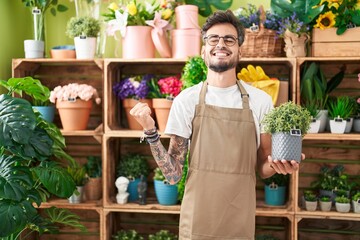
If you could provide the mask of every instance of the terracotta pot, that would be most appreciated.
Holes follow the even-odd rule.
[[[152,105],[154,109],[157,122],[159,131],[163,132],[164,131],[165,131],[166,126],[170,110],[172,104],[172,100],[169,100],[165,98],[154,98],[156,99],[152,99]]]
[[[75,59],[76,57],[75,47],[71,45],[66,45],[62,46],[59,46],[53,47],[50,51],[51,58],[58,59]]]
[[[150,58],[155,58],[155,47],[152,38],[151,33],[152,27],[148,26],[127,26],[126,29],[126,33],[122,40],[122,54],[124,59]]]
[[[88,122],[92,106],[92,100],[86,101],[79,99],[75,99],[77,100],[73,102],[69,101],[57,101],[56,104],[57,109],[58,109],[62,125],[64,130],[72,131],[73,130],[85,130],[87,127]]]
[[[143,130],[143,128],[135,119],[135,118],[130,115],[130,110],[139,102],[143,102],[148,104],[148,105],[152,110],[152,100],[150,99],[139,99],[139,100],[128,98],[130,99],[126,99],[122,100],[123,107],[125,111],[129,129],[134,130]],[[153,119],[154,118],[154,114],[152,114]]]

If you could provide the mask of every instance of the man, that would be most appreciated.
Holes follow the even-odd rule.
[[[151,109],[145,104],[139,103],[130,112],[144,128],[145,137],[150,146],[153,155],[157,163],[170,183],[175,184],[181,179],[185,157],[190,143],[190,155],[188,176],[181,208],[179,232],[180,239],[254,239],[255,231],[255,221],[256,199],[255,193],[256,175],[256,169],[261,177],[266,178],[271,176],[276,172],[283,174],[294,173],[298,168],[296,161],[272,160],[270,156],[271,148],[271,136],[262,132],[261,121],[265,114],[273,108],[271,97],[264,92],[236,79],[236,67],[241,54],[240,47],[244,40],[244,29],[238,19],[229,10],[216,12],[208,18],[202,29],[204,44],[202,51],[202,56],[208,68],[207,80],[205,82],[184,90],[175,99],[173,103],[165,132],[171,136],[168,151],[164,148],[159,139],[154,120],[150,116]]]

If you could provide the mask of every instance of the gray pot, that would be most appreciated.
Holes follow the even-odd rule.
[[[68,198],[69,202],[70,203],[77,204],[82,202],[83,196],[83,188],[85,187],[81,186],[76,186],[76,188],[78,192],[77,194],[76,191]]]
[[[272,134],[272,158],[274,159],[283,160],[281,159],[290,160],[295,160],[298,162],[302,161],[301,160],[302,144],[302,136],[300,135],[301,136],[290,135],[290,133],[286,133],[280,132],[281,133],[276,133]]]

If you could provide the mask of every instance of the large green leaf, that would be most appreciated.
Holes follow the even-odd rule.
[[[32,175],[28,167],[24,167],[18,164],[23,160],[21,158],[14,156],[10,156],[2,155],[0,158],[0,199],[7,199],[17,201],[21,201],[27,197],[28,191],[33,187]]]
[[[212,12],[211,6],[214,6],[216,9],[225,10],[230,8],[232,4],[232,0],[185,0],[185,3],[198,6],[199,10],[199,14],[204,17],[207,17],[211,15],[213,11]]]
[[[0,97],[0,145],[5,147],[9,146],[13,146],[17,144],[27,144],[32,132],[35,128],[36,124],[36,117],[29,102],[23,99],[18,98],[14,98],[3,93]]]
[[[20,202],[16,202],[8,200],[2,200],[0,207],[0,217],[1,221],[0,228],[0,237],[6,237],[14,233],[20,232],[26,225],[29,221],[29,219],[32,219],[37,213],[36,209],[32,205],[32,204],[26,201]]]
[[[84,225],[79,222],[80,218],[76,215],[70,212],[69,210],[65,209],[61,209],[54,207],[52,207],[45,210],[50,219],[51,222],[68,226],[75,228],[77,228],[84,232],[88,230],[87,229]]]
[[[59,197],[63,198],[67,198],[71,196],[74,192],[76,187],[74,182],[70,175],[67,173],[66,169],[63,168],[58,164],[54,162],[42,162],[40,165],[32,169],[35,173],[41,182],[49,192]]]

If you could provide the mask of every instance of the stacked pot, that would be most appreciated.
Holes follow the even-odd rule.
[[[175,8],[176,24],[176,29],[172,30],[171,34],[172,44],[172,58],[185,58],[193,56],[200,55],[201,45],[201,33],[200,28],[198,22],[198,7],[194,5],[181,5]]]

